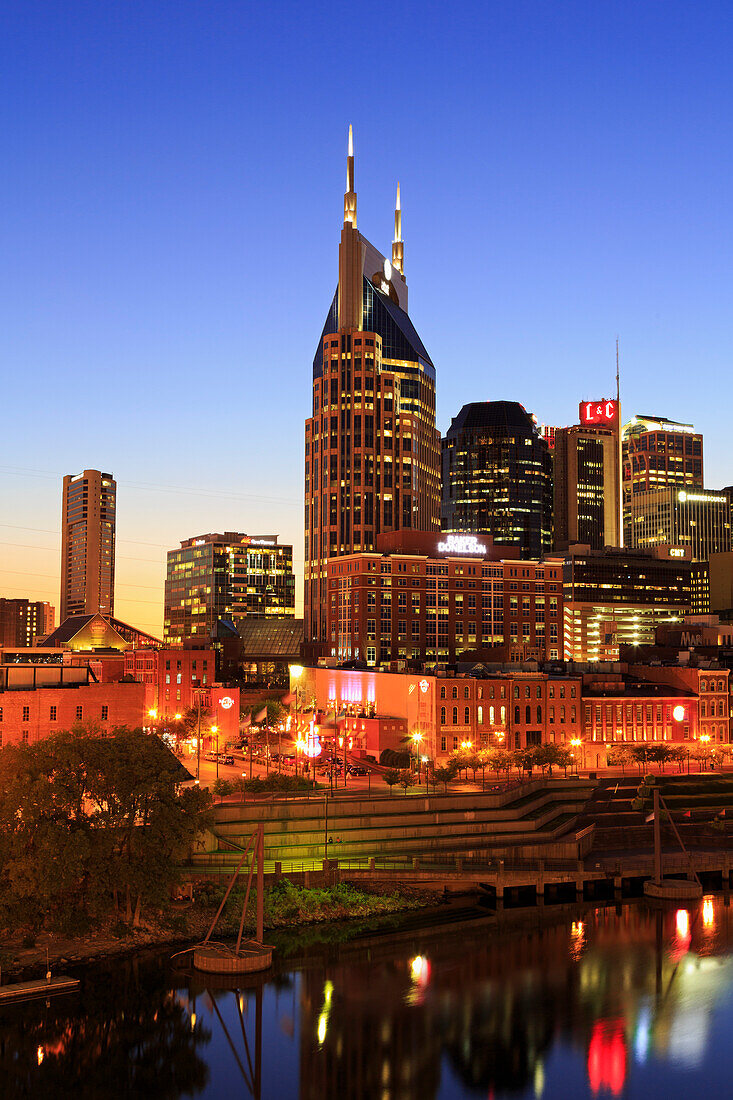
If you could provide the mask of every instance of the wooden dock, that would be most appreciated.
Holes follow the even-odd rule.
[[[0,1004],[11,1002],[15,1003],[22,1001],[53,996],[74,991],[79,987],[80,983],[79,979],[63,975],[47,980],[43,979],[32,981],[16,983],[0,986]]]

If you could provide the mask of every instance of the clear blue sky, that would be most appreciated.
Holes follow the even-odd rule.
[[[152,629],[160,624],[164,549],[191,535],[211,530],[275,531],[294,542],[301,573],[302,428],[311,397],[311,360],[336,282],[348,122],[354,123],[359,227],[382,251],[390,245],[395,182],[400,179],[411,314],[436,364],[440,430],[467,400],[518,399],[544,423],[572,423],[579,399],[612,392],[615,336],[621,339],[623,413],[645,412],[693,422],[705,433],[706,481],[711,487],[733,482],[727,414],[733,397],[731,374],[733,7],[722,3],[395,3],[59,2],[5,1],[0,12],[0,99],[2,118],[0,314],[3,425],[0,474],[0,594],[57,599],[61,475],[91,466],[113,471],[118,481],[118,613]]]

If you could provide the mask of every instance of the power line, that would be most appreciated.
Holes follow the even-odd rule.
[[[254,494],[245,494],[223,489],[214,489],[178,486],[169,486],[152,483],[143,483],[126,481],[122,483],[125,487],[146,491],[163,492],[186,495],[191,495],[253,501],[259,503],[285,505],[289,507],[302,507],[302,501],[289,498],[276,498],[269,495],[261,496]],[[0,470],[7,473],[49,480],[58,481],[58,475],[50,472],[33,470],[27,468],[0,466]]]

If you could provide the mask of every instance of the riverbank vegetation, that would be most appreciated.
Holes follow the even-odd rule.
[[[176,758],[156,736],[120,727],[107,735],[79,729],[58,734],[31,745],[9,745],[0,752],[0,930],[24,928],[31,937],[44,928],[79,934],[112,917],[137,926],[145,914],[165,907],[177,875],[177,866],[186,855],[198,831],[207,824],[211,795],[198,787],[180,788],[185,773]]]

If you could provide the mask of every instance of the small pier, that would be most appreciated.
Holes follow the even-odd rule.
[[[62,975],[54,978],[8,984],[0,987],[0,1004],[11,1002],[15,1003],[40,998],[54,996],[75,991],[80,985],[79,979]]]

